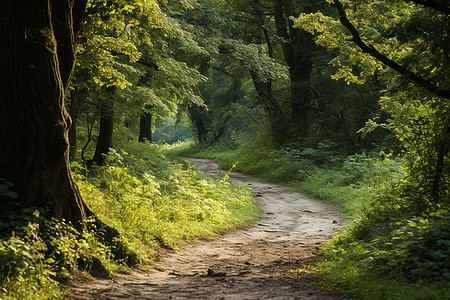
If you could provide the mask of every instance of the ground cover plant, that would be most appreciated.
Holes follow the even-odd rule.
[[[133,243],[137,243],[142,246],[137,246],[139,251],[149,245],[176,248],[182,244],[182,240],[191,240],[197,237],[212,236],[221,231],[252,220],[258,213],[249,190],[241,187],[231,186],[225,179],[215,180],[208,176],[197,172],[192,167],[170,161],[163,154],[156,145],[146,144],[134,144],[125,151],[117,152],[113,150],[107,158],[105,166],[92,171],[96,175],[79,178],[81,192],[86,200],[93,209],[98,212],[102,219],[108,220]],[[133,153],[142,155],[140,157],[134,156]]]
[[[131,143],[128,147],[128,152],[111,150],[107,157],[105,166],[93,168],[89,171],[79,163],[73,163],[73,169],[83,197],[88,204],[105,223],[114,228],[120,233],[120,242],[113,245],[105,244],[101,232],[92,220],[86,220],[84,231],[78,232],[68,221],[46,220],[39,214],[39,210],[23,212],[16,231],[9,237],[5,236],[0,245],[0,293],[2,299],[54,299],[63,298],[65,293],[58,284],[77,274],[81,276],[109,276],[116,272],[126,271],[129,264],[146,263],[157,260],[156,251],[157,247],[175,249],[181,247],[187,241],[213,236],[223,231],[251,221],[258,216],[259,212],[248,189],[231,185],[224,179],[214,179],[198,172],[192,167],[182,163],[168,160],[156,145]],[[7,185],[2,184],[2,193],[10,192]]]
[[[219,159],[223,168],[241,171],[286,184],[342,206],[350,220],[348,228],[325,249],[321,274],[357,297],[386,298],[380,291],[394,293],[389,297],[406,297],[409,287],[413,290],[426,286],[417,297],[440,298],[448,297],[441,283],[448,279],[448,212],[450,205],[450,99],[448,49],[450,20],[447,1],[249,0],[223,1],[201,0],[186,1],[128,0],[99,1],[73,0],[70,5],[60,5],[60,1],[4,0],[0,12],[2,42],[0,64],[4,76],[0,92],[0,226],[2,262],[0,277],[2,297],[25,298],[57,294],[55,282],[78,270],[108,274],[115,269],[109,258],[128,264],[151,260],[152,254],[146,246],[177,248],[183,239],[195,239],[195,235],[215,233],[253,215],[254,209],[244,192],[194,173],[166,160],[158,147],[136,146],[132,140],[151,141],[158,126],[157,141],[172,141],[193,136],[210,150],[194,146],[187,153]],[[163,123],[194,129],[193,135],[162,129]],[[234,193],[243,194],[245,199],[236,198]]]
[[[198,145],[183,145],[174,151],[179,155],[189,155],[216,158],[226,169],[233,162],[239,161],[236,168],[240,171],[258,175],[272,181],[280,182],[311,195],[339,205],[345,213],[348,225],[323,248],[321,255],[321,262],[312,269],[321,275],[331,287],[339,289],[356,299],[445,299],[450,297],[448,286],[450,266],[450,236],[449,232],[450,216],[448,208],[445,204],[424,209],[405,196],[410,178],[407,172],[407,161],[397,156],[379,151],[368,154],[348,155],[341,153],[332,145],[320,144],[316,147],[287,147],[276,150],[264,148],[261,144],[252,142],[243,145],[235,151],[216,152],[220,146],[205,148]]]

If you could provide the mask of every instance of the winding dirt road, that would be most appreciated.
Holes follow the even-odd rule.
[[[102,279],[91,282],[77,284],[72,287],[71,299],[222,299],[226,300],[261,299],[344,299],[339,293],[328,291],[321,287],[316,276],[307,272],[295,272],[315,262],[313,254],[321,243],[329,239],[340,227],[341,222],[339,211],[334,207],[291,191],[279,185],[267,183],[253,177],[231,172],[229,180],[233,183],[250,187],[256,198],[258,205],[263,212],[262,218],[252,225],[232,231],[211,240],[189,245],[184,248],[165,257],[149,271],[136,270],[129,275],[122,276],[117,279]],[[219,169],[217,164],[209,160],[186,158],[187,161],[198,166],[199,171],[223,177],[226,172]]]

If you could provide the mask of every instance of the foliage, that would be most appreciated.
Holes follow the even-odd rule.
[[[62,220],[46,220],[39,216],[39,212],[24,211],[14,219],[16,231],[0,243],[0,299],[61,299],[65,293],[58,284],[78,273],[89,274],[96,276],[109,276],[115,272],[124,270],[124,263],[133,258],[145,263],[156,259],[156,247],[179,248],[186,241],[192,241],[198,238],[210,236],[252,220],[258,216],[258,210],[248,189],[231,185],[225,179],[219,180],[197,172],[193,167],[169,161],[156,145],[131,143],[128,147],[129,154],[124,151],[116,151],[112,149],[106,159],[106,166],[93,168],[90,172],[77,162],[72,164],[83,197],[98,216],[108,224],[114,226],[121,234],[121,243],[125,248],[118,251],[104,241],[103,228],[97,228],[93,220],[86,219],[83,232],[78,231],[70,224]]]
[[[409,181],[407,165],[408,161],[383,152],[348,156],[342,154],[331,144],[322,144],[315,147],[301,147],[294,145],[277,150],[262,141],[258,143],[254,141],[234,151],[223,153],[217,145],[206,150],[196,146],[186,149],[187,145],[181,145],[179,149],[170,150],[179,155],[196,155],[218,159],[227,169],[234,161],[240,161],[236,168],[240,171],[254,174],[283,183],[319,198],[325,199],[343,208],[350,224],[322,250],[322,262],[312,270],[324,277],[330,285],[358,298],[369,299],[444,299],[449,297],[449,292],[446,288],[450,269],[448,248],[450,223],[448,209],[444,208],[423,212],[403,195],[403,190]]]
[[[204,105],[196,86],[206,81],[206,77],[197,72],[196,65],[185,57],[199,55],[203,50],[192,40],[191,35],[169,14],[170,8],[155,1],[144,1],[140,0],[128,1],[114,0],[105,5],[104,1],[89,1],[88,6],[88,13],[78,53],[78,58],[71,87],[70,112],[74,122],[82,123],[79,136],[85,147],[82,152],[83,160],[91,142],[95,142],[99,128],[98,117],[114,115],[115,124],[125,124],[134,130],[139,127],[139,118],[144,111],[153,115],[153,120],[176,114],[180,106]],[[71,159],[75,158],[78,151],[74,147],[74,131],[71,136],[72,150]],[[108,103],[111,108],[107,112],[103,103]],[[168,6],[178,6],[174,3]]]
[[[1,241],[0,246],[0,297],[3,299],[53,299],[62,297],[62,293],[57,287],[55,281],[50,278],[51,272],[45,261],[44,251],[46,250],[46,246],[42,239],[37,235],[38,229],[37,224],[30,223],[27,232],[22,238],[14,235],[6,241]]]
[[[94,170],[86,176],[79,174],[86,171],[78,165],[79,170],[77,176],[81,192],[85,200],[99,216],[109,224],[117,228],[132,249],[140,255],[140,259],[144,261],[148,260],[149,246],[155,247],[159,246],[171,248],[177,248],[181,246],[183,240],[192,240],[197,237],[214,235],[223,230],[251,220],[258,214],[251,195],[247,189],[240,187],[235,187],[225,182],[221,182],[196,172],[190,167],[186,168],[181,165],[169,161],[161,152],[157,146],[148,144],[131,144],[128,148],[128,153],[123,151],[117,152],[112,149],[106,160],[107,165]]]
[[[446,210],[439,210],[421,216],[410,218],[405,221],[399,221],[393,226],[394,230],[385,240],[379,239],[372,242],[374,248],[378,248],[379,253],[377,256],[378,262],[387,273],[394,271],[401,270],[403,276],[410,280],[425,280],[450,281],[450,266],[448,260],[450,253],[450,229],[448,225],[450,224],[450,213]]]
[[[380,100],[382,110],[390,115],[388,121],[378,125],[393,131],[408,153],[410,181],[408,198],[419,206],[426,207],[439,204],[449,198],[449,187],[448,176],[450,160],[448,146],[450,140],[449,129],[449,101],[429,86],[436,86],[444,90],[448,85],[448,72],[447,51],[444,40],[448,38],[448,33],[441,30],[448,27],[448,16],[428,8],[408,2],[386,0],[377,2],[359,1],[354,6],[344,0],[345,9],[339,12],[340,20],[336,20],[335,15],[327,16],[321,13],[309,14],[302,14],[294,20],[297,26],[317,35],[316,44],[331,49],[337,49],[339,54],[329,62],[338,68],[334,79],[345,79],[347,83],[363,83],[372,76],[376,76],[386,87]],[[371,54],[370,50],[361,47],[361,43],[370,44],[371,49],[381,54],[376,57]],[[344,27],[344,13],[351,24]],[[357,47],[354,40],[357,33],[361,39]],[[354,26],[358,32],[351,32],[349,26]],[[338,1],[329,1],[336,8]],[[394,62],[400,64],[398,68],[392,67]],[[388,64],[392,69],[383,65],[381,61]]]
[[[78,48],[78,57],[74,80],[72,84],[77,87],[90,89],[94,86],[97,88],[104,86],[117,86],[123,89],[131,84],[125,79],[125,75],[117,69],[118,60],[116,54],[123,54],[127,56],[130,61],[135,62],[139,59],[141,55],[136,46],[130,38],[128,30],[139,24],[134,20],[128,20],[125,16],[139,7],[144,5],[144,1],[110,1],[108,5],[104,5],[104,1],[89,1],[87,9],[87,18],[83,36],[81,38],[81,42]],[[153,3],[147,5],[147,9],[154,6],[154,2],[150,1]],[[153,9],[152,14],[157,13]]]
[[[338,286],[357,297],[362,297],[366,299],[418,299],[444,299],[449,297],[450,290],[446,289],[449,278],[450,265],[448,261],[450,237],[449,232],[449,215],[448,210],[441,210],[415,216],[414,212],[404,202],[402,208],[393,209],[387,198],[356,220],[342,233],[338,235],[328,244],[323,253],[323,260],[318,267],[319,273],[332,282],[334,286]],[[398,205],[398,200],[394,205]]]
[[[343,79],[348,83],[363,83],[373,75],[385,85],[380,101],[381,109],[389,116],[378,124],[373,120],[369,120],[360,132],[365,134],[376,128],[384,128],[394,132],[404,150],[404,179],[381,183],[387,187],[383,193],[378,193],[374,199],[341,235],[337,236],[325,250],[325,261],[320,267],[321,272],[336,285],[354,293],[356,297],[372,299],[402,299],[406,298],[429,299],[450,298],[444,282],[448,281],[449,259],[448,247],[449,239],[448,203],[450,186],[449,181],[449,106],[448,95],[439,91],[448,89],[448,46],[443,41],[448,39],[448,32],[442,32],[448,25],[448,15],[427,7],[404,1],[360,1],[354,2],[333,0],[328,2],[337,9],[340,19],[336,18],[337,14],[302,14],[294,20],[297,26],[316,35],[316,44],[337,51],[337,56],[329,62],[337,68],[334,79]]]
[[[405,290],[411,289],[417,298],[449,297],[442,281],[449,280],[449,180],[450,102],[433,91],[413,83],[403,74],[387,67],[356,45],[354,35],[344,26],[330,5],[317,13],[302,13],[292,20],[297,28],[314,35],[318,48],[294,48],[298,53],[311,51],[312,75],[302,83],[314,96],[307,108],[312,122],[301,140],[289,130],[284,130],[282,140],[268,129],[292,109],[289,98],[293,77],[282,58],[282,48],[290,41],[278,36],[272,2],[239,0],[228,3],[214,0],[183,1],[93,0],[88,2],[88,17],[81,40],[72,89],[84,97],[80,118],[88,126],[80,126],[79,138],[87,140],[96,128],[95,121],[107,87],[117,87],[115,141],[119,151],[111,149],[106,157],[106,166],[88,169],[76,162],[72,163],[83,197],[101,219],[119,231],[125,249],[119,257],[118,250],[103,244],[100,229],[87,219],[86,231],[79,232],[63,221],[45,220],[31,214],[35,209],[8,208],[2,213],[9,222],[0,224],[4,240],[0,246],[1,297],[27,299],[63,296],[54,280],[76,271],[109,274],[117,268],[110,260],[123,264],[133,256],[144,262],[153,259],[155,247],[179,248],[187,240],[213,235],[254,218],[258,214],[248,190],[228,184],[225,177],[219,181],[197,172],[193,167],[169,161],[159,146],[134,143],[137,120],[143,109],[166,118],[178,111],[177,124],[189,112],[194,123],[202,120],[207,131],[208,150],[199,146],[183,151],[171,149],[170,153],[181,153],[220,159],[222,167],[259,175],[267,179],[284,183],[341,206],[354,221],[343,233],[335,238],[324,252],[325,262],[318,267],[321,274],[363,298],[412,298]],[[343,1],[344,10],[363,42],[439,89],[448,87],[448,16],[408,1]],[[378,149],[372,153],[354,154],[364,142],[359,139],[379,128],[384,130],[380,140],[373,138],[375,146],[366,141],[365,149]],[[0,178],[0,194],[14,200],[13,184]],[[396,135],[398,142],[386,149],[380,143],[389,134]],[[310,2],[295,1],[295,12],[307,11]],[[192,107],[205,105],[194,120]],[[334,84],[329,78],[345,81]]]
[[[450,122],[449,114],[450,110],[450,106],[444,106],[440,99],[434,98],[425,98],[420,100],[411,98],[407,104],[403,104],[399,97],[396,99],[383,97],[380,102],[384,109],[390,113],[393,119],[390,119],[388,125],[396,135],[407,151],[409,157],[410,181],[411,197],[417,204],[422,206],[435,205],[442,201],[449,203],[444,199],[449,199],[450,195],[449,168],[450,162],[450,158],[447,151],[450,134],[448,130]],[[439,191],[432,192],[438,173],[440,177],[439,184]],[[442,171],[438,170],[440,164]]]
[[[354,213],[363,207],[369,205],[377,195],[389,194],[392,187],[404,181],[406,174],[405,161],[383,152],[377,153],[347,156],[339,152],[336,145],[332,143],[321,143],[315,147],[302,147],[298,145],[293,145],[278,150],[265,139],[261,139],[242,144],[238,149],[232,151],[217,145],[206,148],[190,143],[178,144],[169,149],[169,153],[182,156],[205,157],[217,159],[223,169],[229,169],[238,160],[236,170],[242,172],[255,175],[276,182],[288,185],[301,190],[313,196],[327,200],[339,205],[349,213]]]
[[[99,243],[94,231],[86,231],[82,234],[78,232],[69,224],[58,220],[47,221],[39,217],[39,212],[35,211],[33,221],[19,231],[13,233],[9,239],[0,241],[0,298],[5,299],[62,299],[66,292],[59,287],[58,282],[70,276],[69,272],[83,271],[98,275],[104,275],[112,271],[109,254],[109,250]],[[107,271],[105,267],[111,267]],[[94,273],[93,267],[97,269]]]
[[[10,189],[15,185],[12,183],[2,178],[0,178],[0,195],[9,197],[9,198],[13,199],[17,197],[17,193],[14,192]]]
[[[180,141],[183,141],[194,138],[194,136],[191,125],[186,122],[177,122],[172,118],[167,118],[157,122],[156,121],[154,135],[154,139],[158,144],[162,143],[163,144],[171,144],[176,143]]]

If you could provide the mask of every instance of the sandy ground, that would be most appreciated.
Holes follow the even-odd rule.
[[[315,262],[314,252],[318,250],[319,245],[330,238],[341,226],[340,212],[334,207],[291,191],[279,185],[267,183],[254,177],[231,172],[229,180],[233,183],[250,187],[264,215],[254,224],[229,232],[216,238],[187,246],[179,251],[168,254],[149,271],[133,270],[131,274],[114,279],[98,279],[93,281],[73,284],[70,299],[225,299],[229,300],[260,299],[344,299],[338,293],[327,290],[320,286],[320,281],[316,276],[307,272],[295,272]],[[188,158],[189,162],[198,166],[199,171],[223,177],[226,172],[219,169],[216,163],[203,159],[194,159]]]

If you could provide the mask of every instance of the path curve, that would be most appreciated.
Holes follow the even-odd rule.
[[[341,221],[338,209],[325,203],[307,197],[299,193],[291,192],[287,188],[266,182],[254,177],[232,172],[229,180],[233,183],[250,187],[263,214],[255,224],[229,232],[211,240],[189,245],[181,250],[167,256],[150,271],[135,270],[129,275],[122,276],[117,279],[103,279],[72,286],[71,299],[91,299],[218,299],[231,300],[254,299],[343,299],[338,293],[325,290],[319,284],[319,279],[314,275],[307,272],[291,272],[303,268],[315,261],[313,253],[317,250],[319,245],[328,239],[339,230]],[[199,171],[223,177],[226,172],[219,169],[217,164],[209,160],[186,158],[189,163],[197,165]]]

